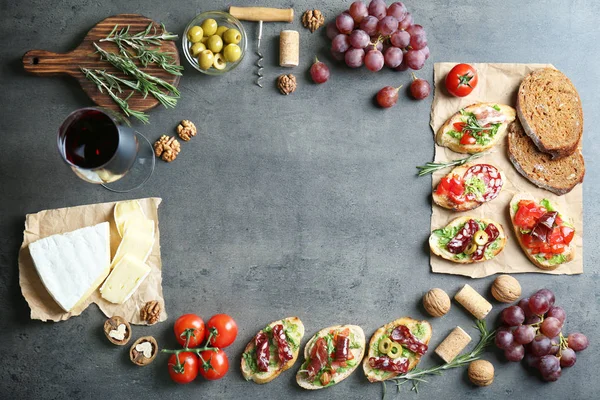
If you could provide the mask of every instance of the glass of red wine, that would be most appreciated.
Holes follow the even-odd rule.
[[[71,113],[62,124],[59,130],[57,141],[59,151],[64,161],[68,164],[78,177],[88,182],[99,184],[112,191],[119,192],[127,192],[140,187],[148,180],[154,169],[155,160],[152,145],[145,137],[128,125],[126,120],[118,114],[106,109],[93,107],[76,110]]]

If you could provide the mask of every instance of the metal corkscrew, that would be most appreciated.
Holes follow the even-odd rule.
[[[260,87],[262,88],[263,87],[261,82],[263,78],[263,65],[262,63],[264,58],[260,50],[262,35],[262,34],[263,20],[259,21],[258,34],[257,46],[256,50],[256,54],[258,58],[256,62],[257,70],[256,74],[257,74],[256,84]]]

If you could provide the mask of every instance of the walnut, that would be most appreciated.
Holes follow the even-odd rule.
[[[292,74],[280,75],[277,79],[277,84],[278,88],[282,94],[287,95],[294,92],[297,86],[296,77]]]
[[[518,281],[513,277],[509,275],[499,275],[494,281],[491,288],[491,292],[493,296],[497,301],[505,303],[510,303],[516,301],[521,295],[521,287]]]
[[[139,366],[145,366],[151,363],[155,358],[158,352],[158,345],[156,340],[151,336],[140,337],[140,338],[134,342],[130,348],[130,360],[135,364]]]
[[[181,149],[180,144],[174,137],[170,137],[166,135],[162,135],[160,139],[154,143],[155,156],[160,157],[165,161],[168,162],[175,160]]]
[[[313,32],[323,25],[325,20],[324,16],[320,10],[308,10],[303,14],[302,18],[302,22],[305,28],[306,28]]]
[[[131,327],[129,323],[122,317],[118,316],[113,316],[105,321],[103,328],[105,334],[108,340],[112,343],[119,346],[127,344],[131,337]]]
[[[451,304],[449,297],[444,290],[438,288],[434,288],[429,291],[424,295],[423,300],[423,305],[425,309],[431,316],[436,317],[440,317],[446,314],[450,310]]]
[[[188,141],[193,137],[196,135],[197,131],[196,126],[191,121],[187,120],[182,120],[180,124],[177,127],[177,132],[180,138],[184,141]]]
[[[491,385],[494,379],[494,368],[492,364],[488,361],[484,360],[477,360],[470,363],[468,369],[468,376],[472,383],[478,386],[486,386]]]
[[[151,301],[147,301],[140,311],[140,317],[142,321],[146,321],[150,326],[158,322],[159,320],[161,310],[159,302],[155,300]]]

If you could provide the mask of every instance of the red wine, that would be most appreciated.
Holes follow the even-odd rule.
[[[64,139],[64,149],[67,160],[78,167],[86,169],[91,169],[99,167],[107,163],[114,156],[119,144],[119,135],[118,128],[109,116],[97,110],[86,110],[77,116],[66,129]]]

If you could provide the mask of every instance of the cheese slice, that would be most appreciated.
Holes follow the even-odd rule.
[[[129,201],[123,201],[116,204],[114,210],[114,218],[118,233],[122,238],[123,236],[125,223],[131,219],[147,219],[138,200],[131,200]]]
[[[69,312],[84,302],[99,287],[110,272],[110,227],[108,221],[94,226],[82,228],[68,233],[53,235],[39,240],[30,244],[29,248],[35,267],[42,282],[50,294],[62,309]]]
[[[100,289],[100,293],[104,299],[112,303],[121,304],[128,300],[131,296],[138,288],[151,271],[150,267],[138,259],[129,254],[125,254],[116,265]]]
[[[114,257],[112,261],[111,268],[114,268],[125,255],[130,255],[143,263],[145,262],[151,251],[154,244],[154,220],[133,218],[135,219],[128,219],[125,223],[123,237]]]

